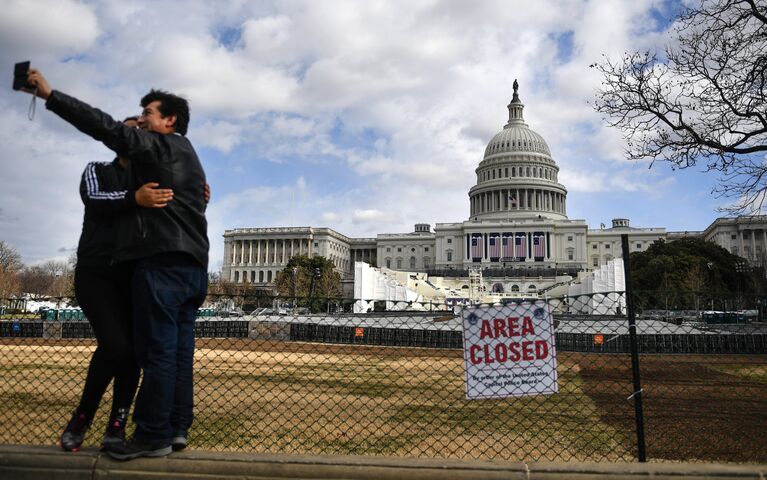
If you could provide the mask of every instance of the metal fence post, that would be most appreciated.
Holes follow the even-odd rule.
[[[631,357],[633,382],[634,390],[630,398],[634,399],[638,453],[638,458],[639,462],[646,462],[644,426],[642,399],[642,392],[636,332],[635,310],[630,273],[629,244],[628,234],[621,234],[622,249],[622,253],[624,265],[625,285],[629,330]]]

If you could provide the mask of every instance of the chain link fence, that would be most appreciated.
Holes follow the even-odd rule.
[[[767,330],[759,299],[740,299],[755,308],[735,312],[649,309],[651,292],[635,292],[637,370],[632,363],[632,335],[623,291],[574,297],[508,301],[503,305],[473,306],[450,304],[257,297],[210,297],[198,314],[195,368],[195,420],[190,435],[191,448],[207,450],[315,454],[344,454],[557,461],[630,461],[645,457],[651,461],[767,462]],[[7,300],[0,303],[0,443],[55,444],[80,396],[89,358],[96,345],[90,326],[68,297],[35,303]],[[112,397],[105,397],[85,445],[98,446]],[[479,381],[483,399],[468,399],[467,382]],[[467,367],[480,369],[468,376]]]

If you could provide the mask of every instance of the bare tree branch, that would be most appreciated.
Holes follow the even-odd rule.
[[[650,52],[628,52],[618,61],[607,59],[591,66],[603,75],[602,88],[598,91],[593,107],[603,115],[608,125],[621,130],[627,142],[627,159],[650,159],[652,165],[657,161],[669,162],[673,168],[686,168],[703,165],[705,170],[720,172],[719,185],[713,191],[718,196],[734,199],[733,205],[725,210],[736,212],[761,210],[767,190],[767,101],[765,90],[767,79],[767,4],[754,0],[701,0],[697,6],[684,8],[673,30],[674,39],[661,55]]]

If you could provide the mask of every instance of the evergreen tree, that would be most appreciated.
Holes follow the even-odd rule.
[[[646,251],[630,253],[632,287],[637,295],[640,307],[647,309],[711,309],[755,308],[760,296],[765,294],[764,268],[751,268],[746,260],[711,242],[692,238],[666,242],[662,240],[654,242]]]

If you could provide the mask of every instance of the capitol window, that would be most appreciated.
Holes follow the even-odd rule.
[[[387,253],[391,251],[391,247],[387,247],[386,250]]]
[[[425,247],[424,250],[424,251],[428,252],[429,251],[429,247]]]
[[[396,262],[397,268],[397,269],[401,269],[402,267],[402,259],[398,258]]]
[[[447,241],[448,244],[452,243],[452,238],[448,238]]]
[[[641,249],[642,248],[642,244],[641,243],[637,243],[636,246],[637,249]]]
[[[385,261],[386,268],[391,268],[391,259],[387,258]]]
[[[568,236],[567,239],[569,241],[573,241],[573,236]]]
[[[410,260],[410,267],[411,269],[415,269],[416,267],[416,259],[415,257],[411,257]]]
[[[398,247],[397,250],[399,252],[403,251],[402,250],[401,247]]]
[[[447,261],[449,262],[453,260],[452,255],[452,251],[447,251],[449,252],[446,252],[447,257]]]
[[[598,247],[598,246],[597,244],[593,244],[592,248],[595,249],[599,248]]]

